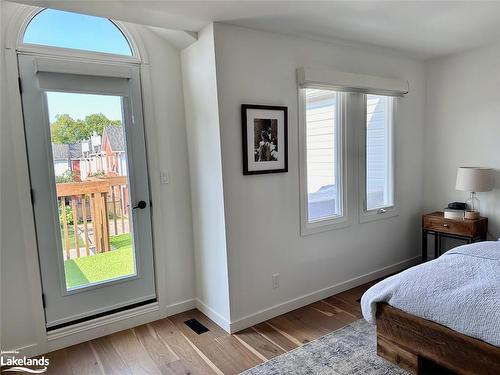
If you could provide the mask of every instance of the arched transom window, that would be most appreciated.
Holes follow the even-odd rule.
[[[125,36],[119,28],[109,19],[63,11],[51,9],[45,9],[36,14],[31,20],[25,30],[22,40],[23,44],[31,44],[87,51],[112,54],[126,56],[134,56],[133,50]]]

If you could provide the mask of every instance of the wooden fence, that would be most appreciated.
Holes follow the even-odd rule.
[[[111,250],[109,229],[112,229],[115,235],[129,232],[128,211],[128,193],[126,176],[110,177],[98,178],[81,182],[62,183],[56,184],[58,203],[60,207],[60,219],[63,247],[66,255],[66,259],[79,258],[84,250],[86,256]],[[68,220],[66,207],[70,207],[72,222]],[[112,220],[112,227],[110,228],[110,216]],[[72,225],[73,233],[69,232]],[[73,257],[71,253],[73,249]]]

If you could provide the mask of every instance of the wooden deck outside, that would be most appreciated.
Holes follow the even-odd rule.
[[[56,184],[58,203],[60,207],[60,221],[62,237],[62,243],[66,259],[71,259],[72,250],[76,253],[76,257],[87,256],[94,254],[110,251],[110,215],[112,219],[112,228],[115,235],[129,232],[127,176],[117,176],[96,179],[87,181]],[[71,213],[72,223],[67,216],[68,206]],[[84,245],[80,245],[82,238]],[[72,226],[72,233],[69,231]],[[73,247],[71,245],[73,239]]]

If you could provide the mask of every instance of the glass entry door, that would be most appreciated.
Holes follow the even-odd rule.
[[[19,55],[19,65],[23,90],[22,95],[31,184],[34,198],[33,203],[46,314],[47,328],[54,328],[110,311],[156,299],[155,289],[150,204],[139,75],[139,67],[131,65],[112,66],[103,64],[65,61],[24,55]]]

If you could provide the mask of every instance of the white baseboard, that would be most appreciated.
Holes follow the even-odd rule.
[[[177,314],[196,308],[196,300],[194,299],[191,299],[170,305],[167,306],[164,311],[164,317],[168,317]]]
[[[107,335],[123,330],[128,329],[144,324],[148,323],[185,311],[195,308],[195,300],[191,299],[167,306],[161,309],[157,303],[143,306],[89,321],[48,333],[47,337],[48,341],[48,351],[51,351]]]
[[[50,342],[59,340],[68,337],[76,337],[76,335],[87,332],[87,335],[95,329],[108,331],[108,328],[124,320],[131,321],[135,321],[136,317],[140,317],[149,314],[155,314],[161,309],[156,301],[155,303],[150,304],[123,311],[87,321],[51,331],[47,332],[47,340]]]
[[[199,299],[196,299],[196,308],[199,310],[219,326],[227,332],[230,332],[230,322],[217,312],[211,308]]]
[[[234,333],[285,313],[347,290],[374,280],[402,270],[417,264],[421,261],[421,257],[417,256],[394,264],[372,272],[351,279],[287,301],[262,310],[235,320],[231,321],[228,332]]]

